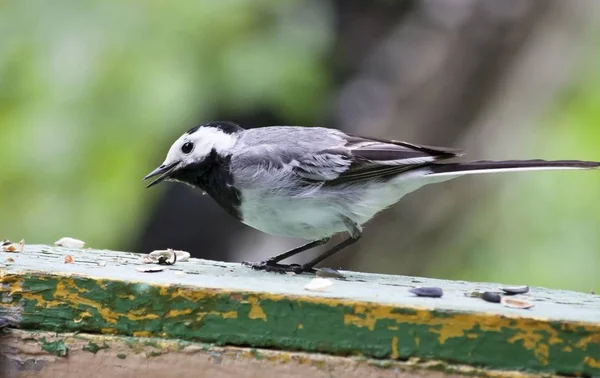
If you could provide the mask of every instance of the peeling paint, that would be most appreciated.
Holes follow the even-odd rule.
[[[65,344],[63,340],[48,341],[44,336],[43,338],[39,340],[41,345],[41,348],[45,351],[55,355],[59,357],[63,357],[67,356],[69,349]]]
[[[390,357],[393,359],[397,359],[401,356],[400,355],[398,351],[398,339],[397,335],[392,337],[391,348],[392,351]]]
[[[266,322],[267,321],[267,317],[266,315],[260,306],[258,298],[255,296],[249,296],[248,301],[251,305],[250,311],[248,315],[249,320],[250,319],[260,319],[265,321]]]
[[[0,308],[18,309],[20,317],[19,326],[25,329],[67,332],[85,331],[139,337],[155,337],[225,344],[321,352],[346,355],[359,352],[369,357],[398,359],[411,357],[432,358],[501,369],[522,369],[552,373],[600,375],[600,323],[554,322],[546,319],[502,316],[489,313],[442,312],[420,307],[405,307],[324,297],[300,296],[222,290],[172,285],[153,285],[76,276],[1,273],[0,281],[10,294]],[[53,351],[53,343],[45,347]]]

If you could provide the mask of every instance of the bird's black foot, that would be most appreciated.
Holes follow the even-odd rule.
[[[260,262],[243,262],[242,264],[246,266],[250,267],[255,270],[259,270],[263,271],[281,273],[286,273],[290,272],[298,274],[305,273],[315,273],[315,270],[313,268],[298,264],[280,264],[272,262],[269,260],[265,260]]]

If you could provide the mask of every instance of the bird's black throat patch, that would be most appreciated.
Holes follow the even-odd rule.
[[[241,194],[239,190],[234,187],[233,177],[230,172],[230,156],[220,156],[213,148],[210,154],[203,161],[189,165],[172,173],[171,178],[175,180],[187,183],[207,193],[223,208],[230,214],[239,220],[241,219],[240,209],[241,199]]]

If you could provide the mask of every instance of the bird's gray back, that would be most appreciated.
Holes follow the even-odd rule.
[[[236,148],[251,148],[259,146],[275,145],[289,149],[292,152],[305,153],[317,152],[326,149],[343,147],[346,143],[345,138],[345,134],[337,130],[318,127],[276,126],[245,130],[238,141]]]

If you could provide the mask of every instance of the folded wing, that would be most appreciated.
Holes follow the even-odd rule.
[[[329,129],[313,128],[292,128],[279,127],[258,129],[248,139],[243,141],[233,163],[236,170],[240,171],[243,179],[252,174],[254,179],[279,176],[277,173],[286,174],[290,173],[307,182],[320,182],[326,185],[357,182],[363,180],[389,177],[407,170],[427,165],[440,160],[448,159],[462,155],[462,150],[419,145],[393,140],[386,140],[356,136]]]

